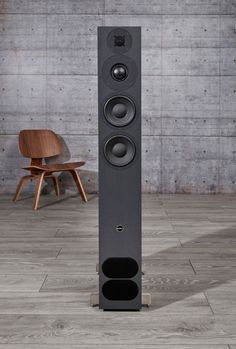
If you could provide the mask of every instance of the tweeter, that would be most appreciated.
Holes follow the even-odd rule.
[[[128,75],[128,68],[123,64],[119,64],[121,63],[114,65],[111,70],[111,74],[114,80],[118,81],[122,81],[126,79]]]

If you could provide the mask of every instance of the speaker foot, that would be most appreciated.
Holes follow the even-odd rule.
[[[96,273],[99,274],[99,265],[100,264],[96,263]],[[142,268],[142,275],[145,275],[145,272]]]
[[[143,293],[142,296],[142,306],[149,307],[151,306],[151,294],[149,293]]]
[[[142,293],[142,306],[145,307],[150,307],[151,305],[151,294],[147,293]],[[97,293],[92,293],[90,296],[90,306],[94,307],[99,306],[99,294]]]
[[[94,307],[99,306],[99,295],[98,293],[94,293],[90,295],[90,306]]]

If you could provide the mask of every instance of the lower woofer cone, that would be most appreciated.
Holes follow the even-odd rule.
[[[135,145],[133,141],[128,137],[119,135],[120,136],[115,136],[107,140],[104,147],[104,153],[105,157],[110,164],[120,167],[125,166],[132,162],[134,158],[135,154]]]
[[[105,104],[104,109],[104,114],[108,122],[115,126],[116,126],[120,127],[125,126],[131,122],[134,119],[136,110],[134,102],[129,98],[125,96],[114,96],[109,99]]]

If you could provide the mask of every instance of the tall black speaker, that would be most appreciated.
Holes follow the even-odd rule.
[[[139,310],[141,306],[141,166],[141,27],[98,27],[98,106],[99,128],[99,308],[106,310]]]

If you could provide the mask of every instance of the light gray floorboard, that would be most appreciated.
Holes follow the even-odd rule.
[[[113,344],[113,348],[118,349],[229,349],[228,345],[193,345],[189,344],[185,345],[178,345],[173,344],[169,345],[141,345],[137,344],[133,345],[129,345],[123,344],[124,345],[117,344]],[[74,344],[64,345],[60,345],[34,344],[27,345],[23,344],[0,344],[0,349],[23,349],[27,348],[34,349],[88,349],[93,348],[91,345],[78,345]],[[110,345],[102,344],[97,343],[94,348],[99,349],[107,348],[108,349]],[[232,346],[231,349],[235,349],[235,346]]]
[[[17,344],[17,343],[34,344],[76,344],[110,344],[111,346],[119,341],[119,344],[176,344],[215,344],[226,344],[230,341],[232,344],[236,344],[235,323],[235,316],[229,315],[219,315],[192,314],[188,316],[181,314],[176,315],[170,314],[159,316],[158,312],[152,312],[143,311],[138,314],[132,313],[112,313],[100,312],[95,309],[93,314],[69,315],[62,314],[58,315],[4,315],[0,320],[0,343]]]
[[[32,210],[32,197],[25,198],[14,205],[9,195],[0,195],[0,349],[98,349],[102,348],[129,349],[230,349],[236,349],[236,298],[235,294],[236,278],[236,197],[231,195],[143,195],[143,269],[145,273],[143,277],[143,291],[152,293],[152,305],[149,309],[145,308],[140,312],[105,312],[89,306],[89,294],[97,290],[98,278],[95,267],[98,260],[98,217],[96,196],[90,196],[88,204],[84,205],[78,195],[63,195],[57,200],[54,195],[42,195],[38,212]]]
[[[1,314],[8,314],[55,315],[55,314],[59,315],[64,314],[69,315],[73,315],[77,314],[79,317],[83,314],[90,314],[91,317],[96,312],[101,312],[96,308],[91,308],[89,305],[89,289],[83,292],[81,292],[74,287],[74,293],[67,290],[50,290],[50,292],[42,292],[38,293],[34,292],[2,292],[0,295],[0,302]],[[158,313],[160,316],[166,314],[166,312],[175,316],[179,314],[186,314],[191,315],[193,312],[199,315],[203,314],[207,315],[211,315],[212,313],[204,293],[199,293],[191,296],[187,293],[159,292],[154,295],[152,300],[153,308],[158,309]],[[147,312],[150,310],[144,308],[143,311]]]

